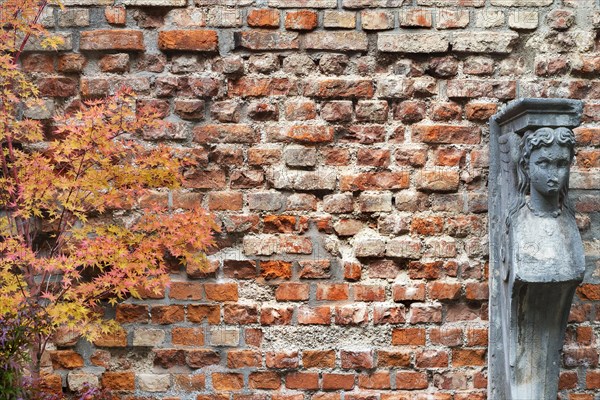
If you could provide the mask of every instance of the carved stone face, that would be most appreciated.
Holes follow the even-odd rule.
[[[532,151],[530,158],[528,171],[531,185],[531,191],[536,190],[542,197],[552,197],[558,194],[561,189],[568,184],[571,160],[570,157],[570,149],[555,142],[548,146],[544,146]]]

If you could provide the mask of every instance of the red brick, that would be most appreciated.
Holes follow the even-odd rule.
[[[349,288],[348,284],[318,284],[316,296],[317,300],[328,300],[332,301],[347,300],[349,297]]]
[[[93,341],[94,345],[98,347],[122,348],[127,346],[127,333],[124,329],[119,327],[115,331],[103,334],[102,334]]]
[[[319,306],[315,307],[305,306],[300,306],[298,309],[298,323],[301,325],[329,325],[331,318],[331,312],[330,307],[326,306]]]
[[[359,375],[358,386],[362,389],[391,389],[391,384],[390,373],[387,371],[381,371],[368,374],[363,373]]]
[[[238,287],[236,283],[205,283],[204,286],[207,300],[220,301],[238,301]]]
[[[287,78],[260,78],[244,77],[237,80],[229,81],[229,88],[228,92],[230,96],[252,97],[273,96],[288,95],[293,86],[294,82]]]
[[[304,368],[334,368],[336,358],[334,350],[304,350],[302,354],[302,363]]]
[[[488,282],[482,283],[467,283],[465,292],[467,300],[487,300],[489,296],[489,291]]]
[[[171,368],[175,366],[184,366],[186,363],[186,354],[184,350],[172,349],[154,349],[154,365],[162,368],[167,369]]]
[[[300,359],[297,351],[290,352],[270,352],[266,353],[265,361],[268,368],[285,369],[291,369],[298,368]]]
[[[388,167],[390,163],[390,150],[386,149],[359,149],[357,153],[357,165],[361,165],[379,167]]]
[[[197,51],[212,52],[218,50],[218,39],[217,32],[213,30],[172,30],[168,31],[160,31],[158,38],[158,46],[160,50],[167,51]]]
[[[397,328],[392,331],[392,345],[404,345],[425,346],[425,328]]]
[[[408,171],[400,171],[396,172],[368,172],[355,175],[342,175],[340,178],[340,190],[345,191],[378,190],[388,190],[405,189],[409,187],[410,183],[410,177]]]
[[[84,366],[84,361],[81,355],[76,352],[72,350],[54,350],[49,352],[50,358],[52,362],[53,368],[58,369],[72,369],[79,368]]]
[[[308,81],[305,87],[304,95],[308,97],[327,98],[369,98],[373,97],[374,93],[373,81],[366,79],[355,79],[357,80],[340,78],[321,78]]]
[[[466,150],[450,147],[448,148],[438,148],[435,152],[434,157],[434,161],[435,165],[453,167],[463,166],[465,162]]]
[[[201,323],[206,319],[209,324],[218,324],[220,321],[220,305],[213,305],[203,304],[201,305],[189,305],[187,308],[187,321],[192,322]]]
[[[411,301],[415,300],[420,301],[425,300],[426,293],[425,288],[425,284],[420,283],[418,284],[410,284],[394,285],[392,286],[393,296],[393,301]]]
[[[248,386],[252,389],[256,389],[273,390],[281,388],[281,378],[278,372],[270,371],[258,371],[250,373],[249,378]]]
[[[561,373],[559,377],[559,391],[567,389],[574,389],[577,387],[578,381],[578,376],[576,371],[566,371]]]
[[[137,30],[117,29],[110,30],[101,30],[83,31],[80,35],[80,50],[100,50],[123,51],[144,51],[145,49],[142,31]]]
[[[459,283],[446,283],[437,281],[428,283],[428,290],[430,298],[436,300],[455,300],[459,298],[461,293],[462,285]]]
[[[280,14],[279,10],[269,9],[252,9],[248,11],[247,21],[248,25],[252,27],[265,28],[278,28],[280,23]]]
[[[457,326],[456,328],[450,327],[442,327],[440,328],[432,328],[430,331],[430,340],[433,345],[441,345],[445,346],[452,347],[458,346],[462,344],[462,336],[463,330]]]
[[[218,192],[210,192],[208,195],[208,204],[209,210],[217,211],[230,210],[241,210],[243,206],[243,196],[241,192],[231,191],[222,191]]]
[[[445,103],[437,103],[432,106],[431,115],[431,119],[435,121],[443,121],[460,120],[462,113],[462,108],[460,104],[455,103],[451,102]]]
[[[56,77],[48,77],[39,79],[37,83],[40,95],[50,97],[61,97],[61,98],[74,96],[77,92],[77,82],[74,78],[54,76]]]
[[[201,374],[173,374],[174,386],[179,389],[189,392],[197,391],[205,389],[206,386],[205,381],[205,375]]]
[[[307,125],[294,125],[285,131],[285,136],[295,142],[309,144],[326,143],[333,141],[334,135],[334,128],[331,126]]]
[[[275,291],[275,297],[277,301],[303,301],[308,300],[309,296],[309,285],[301,283],[281,283]]]
[[[104,15],[106,20],[109,24],[116,25],[126,25],[126,17],[127,15],[125,6],[108,6],[104,8]]]
[[[243,389],[243,375],[234,373],[213,373],[212,376],[213,388],[216,390],[239,390]]]
[[[584,300],[589,300],[593,301],[600,300],[600,285],[596,284],[586,284],[588,283],[580,285],[577,289],[577,293],[580,298]]]
[[[171,299],[182,300],[198,300],[202,299],[202,284],[195,282],[171,282],[169,296]]]
[[[410,321],[411,324],[422,323],[440,323],[442,319],[442,314],[441,305],[437,304],[412,303],[410,307],[411,312]]]
[[[223,319],[226,324],[241,324],[239,325],[253,324],[258,322],[258,308],[256,305],[248,304],[225,304],[223,307]]]
[[[406,321],[405,313],[405,309],[404,305],[376,305],[373,309],[373,324],[397,324],[402,323]]]
[[[437,124],[439,125],[415,125],[413,128],[413,139],[426,143],[451,144],[477,144],[480,142],[481,128],[477,127]]]
[[[221,357],[219,353],[215,351],[211,350],[203,349],[195,349],[186,351],[186,364],[191,368],[204,368],[210,365],[219,365]]]
[[[331,275],[330,271],[331,265],[330,260],[303,260],[298,262],[300,266],[300,270],[299,274],[300,278],[307,279],[322,279],[329,278]]]
[[[292,263],[283,261],[273,260],[267,261],[261,261],[260,264],[261,276],[267,280],[276,279],[290,279],[292,274]]]
[[[149,319],[148,305],[134,304],[118,304],[116,310],[116,321],[120,323],[147,323]]]
[[[81,54],[73,53],[66,53],[58,56],[57,69],[59,72],[72,73],[78,73],[82,71],[86,64],[87,60],[85,56]]]
[[[580,145],[591,145],[596,146],[600,145],[600,128],[590,127],[578,127],[573,130],[576,138],[577,143]]]
[[[484,328],[467,328],[466,332],[467,340],[467,346],[487,346],[488,342],[488,330]]]
[[[586,388],[589,389],[600,389],[600,371],[592,370],[588,370],[586,374]]]
[[[237,368],[252,367],[260,367],[262,363],[262,357],[260,351],[248,350],[230,350],[227,354],[227,367],[233,369]]]
[[[30,54],[21,58],[22,66],[23,70],[27,72],[31,72],[50,73],[54,72],[54,58],[52,55],[42,54]]]
[[[173,327],[171,333],[171,341],[174,346],[200,346],[204,345],[204,332],[202,328],[195,328]]]
[[[362,304],[350,304],[338,307],[335,307],[334,323],[338,325],[359,325],[364,324],[368,322],[368,311],[366,305]]]
[[[455,170],[430,170],[422,170],[417,173],[416,182],[417,189],[424,191],[439,192],[454,192],[458,190],[459,184],[459,172]]]
[[[423,350],[416,353],[415,366],[419,368],[440,368],[447,367],[449,358],[447,351],[431,350]]]
[[[260,323],[263,325],[289,325],[291,322],[293,310],[293,307],[261,307]]]
[[[135,390],[135,374],[132,372],[104,372],[101,379],[101,383],[103,388],[111,390],[120,391],[131,391]]]
[[[396,375],[396,389],[414,390],[421,389],[426,389],[428,386],[428,379],[426,373],[419,372],[405,371],[398,371]]]
[[[378,350],[377,355],[377,366],[386,368],[397,367],[409,367],[411,363],[412,351],[397,351],[393,350],[389,351],[383,350]]]
[[[257,276],[256,265],[256,261],[248,260],[224,260],[223,265],[223,272],[225,276],[229,278],[242,279],[252,279]]]
[[[359,351],[342,350],[340,351],[341,365],[342,369],[370,369],[374,367],[374,359],[372,351]]]
[[[156,324],[171,324],[184,321],[184,307],[181,305],[167,305],[161,306],[157,305],[152,307],[151,310],[152,322]]]
[[[354,301],[365,301],[369,302],[378,301],[385,301],[385,289],[383,286],[369,285],[360,285],[358,284],[353,286]]]
[[[353,282],[358,281],[361,279],[362,269],[361,265],[358,263],[350,262],[346,262],[344,265],[344,279]]]
[[[454,349],[452,353],[452,364],[454,367],[467,366],[482,366],[486,365],[486,349]]]
[[[286,13],[285,22],[285,28],[289,30],[309,31],[314,29],[317,27],[318,19],[317,13],[313,11],[305,10],[299,11],[292,11]]]
[[[322,380],[322,390],[350,390],[354,388],[355,380],[355,375],[353,374],[327,373],[323,373]]]
[[[319,389],[319,373],[298,372],[293,373],[288,373],[286,376],[286,388],[290,389],[313,390]]]
[[[468,120],[477,121],[488,121],[491,116],[497,112],[498,105],[495,103],[468,103],[465,108],[466,116]]]

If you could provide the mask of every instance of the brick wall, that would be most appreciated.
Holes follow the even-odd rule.
[[[218,215],[222,228],[209,272],[173,271],[171,286],[162,294],[120,305],[111,314],[122,324],[122,332],[89,344],[62,333],[46,364],[48,385],[73,391],[87,381],[121,392],[124,399],[273,400],[317,400],[484,399],[486,395],[487,298],[487,211],[488,119],[504,103],[517,97],[567,97],[585,100],[584,126],[576,130],[579,146],[570,184],[587,253],[588,275],[576,295],[566,339],[560,385],[560,399],[593,400],[600,385],[597,339],[600,328],[599,246],[600,232],[600,88],[597,31],[600,27],[600,3],[596,0],[120,0],[65,0],[66,10],[48,9],[43,23],[66,39],[59,52],[44,52],[33,42],[22,64],[38,83],[50,111],[71,110],[82,98],[106,95],[125,82],[137,91],[140,103],[153,103],[170,123],[168,129],[144,133],[142,138],[188,149],[200,166],[187,172],[187,188],[174,193],[152,192],[139,200],[184,208],[199,202]]]

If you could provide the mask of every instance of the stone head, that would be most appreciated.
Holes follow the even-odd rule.
[[[526,133],[523,139],[521,157],[519,161],[519,189],[522,196],[528,192],[532,195],[540,196],[544,198],[557,197],[561,209],[567,196],[570,167],[574,154],[575,137],[570,129],[560,127],[558,128],[542,128]]]

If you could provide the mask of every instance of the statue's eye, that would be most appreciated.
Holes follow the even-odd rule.
[[[548,160],[542,159],[538,160],[537,160],[535,164],[541,167],[547,167],[549,165]]]

